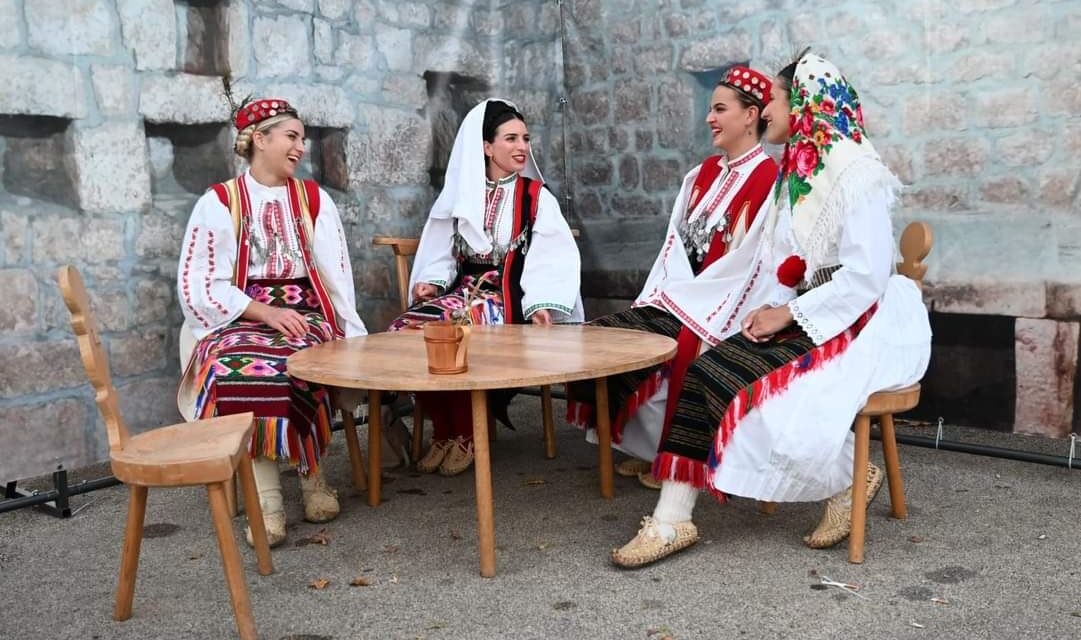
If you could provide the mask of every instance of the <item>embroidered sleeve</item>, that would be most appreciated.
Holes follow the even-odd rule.
[[[446,289],[449,283],[454,281],[457,274],[457,260],[453,249],[455,232],[453,219],[445,219],[429,218],[424,227],[417,250],[410,279],[410,294],[414,284],[421,282],[429,283]]]
[[[182,247],[177,279],[178,295],[186,322],[198,339],[228,324],[241,315],[250,302],[250,298],[232,284],[233,269],[237,252],[236,238],[228,211],[213,192],[208,192],[196,204],[186,230]]]
[[[320,212],[315,224],[313,243],[314,258],[321,280],[326,288],[340,328],[344,331],[345,337],[350,337],[367,334],[366,327],[357,312],[356,295],[345,232],[337,207],[327,193],[320,188]]]

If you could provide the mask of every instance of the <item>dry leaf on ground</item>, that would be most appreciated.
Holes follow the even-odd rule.
[[[357,577],[350,581],[349,585],[353,587],[362,586],[364,587],[371,586],[372,583],[370,579],[363,577]]]
[[[313,589],[322,590],[326,588],[330,583],[329,579],[323,578],[319,578],[312,581],[308,586]]]

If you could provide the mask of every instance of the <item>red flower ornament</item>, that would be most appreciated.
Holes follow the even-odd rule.
[[[777,270],[778,281],[785,286],[794,288],[803,280],[806,269],[806,263],[799,255],[791,255],[783,261]]]
[[[814,171],[818,166],[820,158],[818,151],[812,142],[802,140],[797,143],[794,154],[795,168],[797,173],[802,177],[806,178],[812,176]]]

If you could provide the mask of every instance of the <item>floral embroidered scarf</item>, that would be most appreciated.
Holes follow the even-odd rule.
[[[894,193],[901,185],[882,162],[866,134],[860,101],[856,91],[833,64],[814,54],[807,54],[797,63],[790,94],[790,138],[786,145],[775,195],[776,205],[785,191],[792,214],[792,226],[796,239],[806,256],[808,273],[812,273],[835,258],[838,238],[843,219],[861,197],[876,188],[887,188]]]

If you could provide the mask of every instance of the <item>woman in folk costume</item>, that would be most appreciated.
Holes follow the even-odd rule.
[[[740,325],[741,332],[702,354],[688,370],[671,425],[654,462],[653,473],[663,481],[659,502],[634,539],[611,554],[614,562],[623,567],[639,567],[693,544],[699,536],[690,516],[699,492],[704,488],[722,501],[730,494],[766,501],[815,501],[828,498],[825,517],[804,542],[818,549],[844,540],[850,529],[853,441],[849,426],[871,392],[911,384],[922,376],[930,356],[930,327],[918,287],[910,279],[892,274],[894,249],[890,212],[900,185],[866,138],[858,95],[834,65],[812,53],[785,68],[774,81],[772,101],[765,111],[768,141],[786,144],[780,178],[763,223],[761,243],[740,247],[754,254],[745,260],[733,260],[731,277],[743,282],[718,312]],[[867,471],[870,497],[882,483],[881,471],[871,464]]]
[[[420,240],[410,279],[410,309],[391,324],[390,331],[419,327],[430,320],[467,316],[473,324],[578,322],[584,319],[580,296],[580,256],[574,239],[554,196],[545,189],[530,147],[530,138],[523,116],[511,102],[490,98],[474,107],[465,117],[459,129],[451,151],[443,189],[432,208]],[[473,462],[472,411],[469,393],[435,392],[416,394],[426,412],[433,419],[433,443],[416,467],[423,472],[455,475],[467,469]]]
[[[734,288],[733,282],[718,279],[730,254],[747,242],[754,245],[760,232],[756,217],[776,181],[777,164],[765,154],[759,141],[766,127],[761,114],[770,97],[771,83],[766,76],[746,67],[735,66],[725,73],[712,94],[706,122],[712,132],[713,144],[722,154],[709,157],[685,176],[673,209],[665,240],[642,291],[630,309],[594,320],[594,325],[638,329],[677,338],[677,355],[665,365],[609,378],[613,446],[635,457],[616,468],[623,475],[637,475],[645,485],[660,488],[649,472],[663,433],[667,431],[687,368],[705,347],[717,344],[739,328],[726,322],[726,317],[717,312]],[[588,437],[595,438],[592,385],[574,384],[568,404],[568,422],[589,429]]]
[[[228,182],[214,185],[197,201],[187,227],[178,272],[178,291],[185,320],[184,330],[194,341],[178,396],[181,413],[191,419],[253,411],[257,422],[249,450],[254,458],[255,479],[271,546],[284,541],[286,518],[282,503],[278,459],[287,461],[298,469],[306,520],[325,523],[340,512],[336,494],[323,481],[320,463],[330,437],[331,404],[327,389],[287,376],[286,358],[298,350],[332,340],[367,333],[356,311],[354,286],[344,232],[334,201],[313,181],[293,178],[304,152],[304,125],[293,108],[282,99],[258,99],[244,105],[237,111],[235,152],[250,163],[249,170]]]

